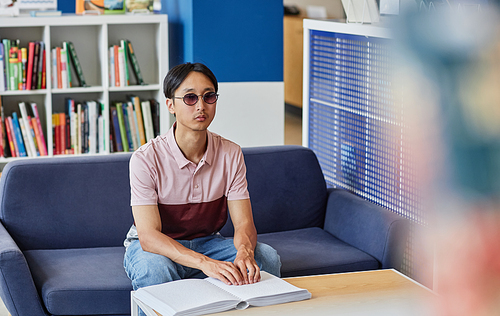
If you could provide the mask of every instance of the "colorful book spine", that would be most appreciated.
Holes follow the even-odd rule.
[[[57,87],[58,89],[62,89],[62,81],[61,56],[61,49],[60,47],[56,47],[56,55],[57,73]]]
[[[137,58],[133,49],[132,44],[129,40],[126,40],[127,48],[128,55],[132,66],[132,69],[136,79],[138,85],[144,85],[145,83],[142,76]]]
[[[82,68],[80,62],[76,53],[76,50],[73,43],[71,42],[67,42],[67,47],[68,47],[72,62],[73,66],[74,66],[78,81],[79,81],[79,85],[82,87],[86,87],[87,85],[84,77]]]
[[[119,54],[118,45],[114,45],[113,48],[114,55],[115,73],[115,87],[117,87],[121,86],[120,78],[119,59]]]
[[[5,54],[4,47],[3,43],[0,42],[0,91],[4,91],[7,89],[6,85],[5,66]]]
[[[28,52],[27,48],[22,48],[21,51],[21,55],[22,73],[22,90],[27,90],[27,58]]]
[[[142,145],[146,143],[146,136],[145,132],[144,125],[143,115],[140,103],[140,100],[138,96],[129,96],[129,97],[132,101],[134,105],[134,111],[136,114],[139,132],[140,138],[140,144]]]
[[[39,140],[38,138],[37,140],[40,151],[40,155],[42,156],[46,156],[48,155],[46,142],[45,139],[38,111],[38,108],[36,103],[32,102],[31,105],[32,110],[34,117],[36,120],[38,132],[40,136]]]
[[[114,142],[115,146],[114,150],[118,152],[123,152],[124,150],[122,142],[121,135],[120,126],[118,116],[118,110],[116,106],[111,106],[113,107],[110,107],[113,126],[113,130]]]
[[[146,139],[149,140],[153,138],[154,138],[154,132],[153,128],[151,112],[150,103],[149,101],[142,101],[141,103],[143,115],[144,117],[144,122],[146,135]]]
[[[29,42],[28,47],[28,63],[27,67],[26,84],[26,90],[31,90],[32,88],[32,80],[33,68],[34,58],[35,46],[35,42]]]
[[[11,47],[9,53],[9,68],[10,68],[9,72],[10,78],[9,82],[10,90],[18,90],[18,69],[19,71],[18,64],[18,47],[13,44],[12,42]]]
[[[120,87],[124,87],[127,86],[126,77],[126,75],[124,53],[123,47],[119,47],[118,50],[118,57],[119,75]]]
[[[122,143],[123,147],[123,151],[128,152],[129,150],[128,142],[123,113],[123,110],[122,103],[118,102],[116,104],[118,119],[119,126]]]
[[[109,46],[109,85],[110,87],[114,87],[115,85],[115,75],[114,48],[112,45],[110,48]]]
[[[73,85],[72,80],[71,69],[70,64],[71,66],[70,57],[70,53],[68,45],[68,42],[63,42],[63,50],[65,51],[66,59],[66,63],[68,82],[68,86],[70,89]]]
[[[67,57],[67,53],[64,47],[60,50],[61,75],[61,77],[62,89],[66,89],[69,88],[68,70]]]
[[[22,133],[21,128],[19,122],[18,116],[16,112],[12,112],[12,123],[17,145],[19,152],[19,157],[25,157],[27,156],[27,152],[22,138]]]
[[[121,40],[120,42],[120,46],[123,50],[124,75],[125,79],[125,86],[129,86],[130,84],[129,78],[128,61],[128,52],[127,54],[128,49],[127,44],[125,40]]]
[[[46,54],[45,50],[44,50],[42,62],[42,70],[41,85],[41,89],[46,89]]]
[[[38,66],[37,73],[37,84],[36,88],[38,89],[42,89],[43,73],[43,69],[45,50],[45,46],[44,42],[40,42],[40,45],[38,63],[37,68]]]
[[[6,84],[6,90],[11,90],[10,83],[10,40],[8,39],[3,39],[2,41],[3,43],[5,55],[5,66]]]
[[[20,102],[19,105],[20,110],[21,114],[21,117],[24,127],[25,130],[23,134],[26,146],[28,150],[28,153],[32,156],[36,156],[36,147],[32,136],[33,136],[30,129],[30,119],[27,112],[26,105],[24,102]]]
[[[18,157],[19,155],[18,151],[15,149],[17,149],[15,143],[15,137],[13,133],[13,130],[12,121],[11,117],[8,117],[5,121],[6,132],[8,140],[9,146],[11,152],[11,156],[14,157]]]
[[[40,60],[40,42],[36,42],[35,45],[34,55],[33,62],[32,78],[31,85],[31,89],[37,89],[38,85],[38,72]]]

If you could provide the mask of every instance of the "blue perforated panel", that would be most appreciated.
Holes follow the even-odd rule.
[[[308,146],[314,150],[318,157],[328,184],[334,187],[342,187],[419,223],[425,222],[420,206],[411,156],[411,147],[407,139],[405,124],[405,115],[402,95],[398,95],[397,83],[392,80],[393,62],[393,52],[388,39],[310,30],[309,99],[308,105],[309,129]],[[407,266],[412,258],[406,258]]]

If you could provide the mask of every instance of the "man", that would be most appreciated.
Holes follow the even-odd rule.
[[[187,278],[214,277],[230,285],[252,284],[259,281],[261,269],[278,276],[281,264],[278,254],[270,246],[258,243],[247,186],[245,165],[240,146],[207,130],[215,115],[218,96],[218,84],[214,75],[205,65],[197,63],[185,63],[172,68],[164,79],[164,92],[168,109],[176,118],[176,122],[167,133],[149,141],[134,153],[130,162],[131,202],[134,221],[124,244],[127,248],[124,260],[124,266],[135,290],[142,287]],[[234,228],[234,239],[226,239],[217,233],[227,221],[228,208]]]

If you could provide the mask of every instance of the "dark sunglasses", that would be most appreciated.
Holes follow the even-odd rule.
[[[186,105],[191,106],[195,105],[198,101],[200,96],[201,98],[202,96],[203,101],[207,103],[208,104],[213,104],[218,101],[218,96],[219,95],[214,92],[206,92],[205,94],[201,95],[197,95],[193,93],[189,93],[185,95],[182,97],[175,97],[173,98],[179,99],[183,99],[183,101]]]

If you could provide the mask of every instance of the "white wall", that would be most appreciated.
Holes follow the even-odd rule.
[[[211,124],[209,130],[237,143],[242,147],[277,145],[284,145],[284,86],[283,82],[219,82],[219,92],[220,96],[217,105],[217,110],[215,118]]]

